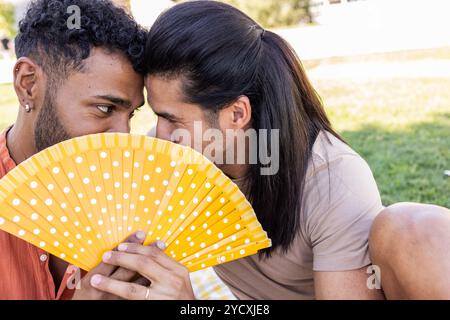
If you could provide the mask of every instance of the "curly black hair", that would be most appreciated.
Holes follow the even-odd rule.
[[[70,71],[83,69],[83,60],[89,57],[92,48],[101,47],[116,52],[120,52],[126,55],[130,62],[138,73],[144,74],[143,63],[146,35],[146,31],[122,8],[118,7],[108,0],[34,0],[30,4],[24,18],[20,21],[18,34],[15,40],[15,47],[17,58],[26,56],[32,58],[50,77],[67,77]],[[80,10],[81,24],[79,29],[69,27],[67,22],[73,13],[67,8],[76,5]]]

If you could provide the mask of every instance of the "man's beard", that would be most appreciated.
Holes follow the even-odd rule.
[[[53,95],[47,90],[42,108],[38,116],[34,132],[35,140],[35,145],[38,153],[43,150],[60,142],[70,139],[71,137],[67,132],[61,122],[57,114],[54,102]]]

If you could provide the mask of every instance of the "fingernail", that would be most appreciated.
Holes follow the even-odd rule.
[[[128,247],[126,244],[120,244],[118,247],[118,251],[126,251]]]
[[[107,260],[111,259],[112,255],[112,252],[106,252],[105,254],[104,252],[103,259],[105,261],[109,261]]]
[[[90,280],[91,284],[91,285],[96,286],[97,286],[101,283],[102,279],[103,278],[99,275],[94,275],[93,277],[92,275],[91,282]]]
[[[136,234],[136,238],[139,240],[144,240],[145,238],[145,232],[141,231],[138,231]]]
[[[164,242],[159,240],[156,242],[156,246],[161,250],[165,250],[166,248],[166,246]]]

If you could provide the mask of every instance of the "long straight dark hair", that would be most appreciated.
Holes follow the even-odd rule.
[[[313,145],[320,131],[327,131],[340,138],[332,128],[319,98],[306,76],[299,59],[288,43],[275,33],[263,30],[257,23],[238,9],[223,3],[212,1],[191,1],[174,6],[159,17],[149,32],[147,41],[145,62],[149,74],[158,75],[184,76],[183,93],[187,102],[197,104],[206,110],[215,112],[231,104],[240,96],[245,95],[250,99],[252,110],[252,124],[254,129],[279,130],[279,172],[275,175],[261,175],[260,170],[264,166],[260,163],[251,166],[247,187],[247,195],[261,224],[272,240],[272,248],[263,251],[267,257],[276,249],[280,247],[284,253],[288,250],[299,230],[306,173],[311,157]]]

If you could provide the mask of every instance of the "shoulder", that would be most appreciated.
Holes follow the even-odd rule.
[[[328,189],[334,192],[328,196],[340,194],[343,192],[354,194],[356,196],[378,196],[379,192],[372,172],[367,162],[355,151],[348,145],[329,133],[323,132],[319,134],[312,151],[311,160],[307,170],[305,192],[311,191],[311,189]],[[343,191],[338,194],[338,190]]]
[[[378,189],[372,173],[366,161],[349,146],[330,134],[321,133],[314,146],[305,186],[303,201],[300,232],[302,237],[311,248],[314,256],[312,268],[316,271],[334,271],[355,270],[370,263],[368,252],[368,239],[371,225],[376,217],[383,209]]]
[[[336,224],[354,221],[366,215],[372,219],[383,209],[378,188],[371,170],[366,161],[347,144],[330,134],[324,132],[319,135],[313,148],[311,161],[307,172],[303,202],[304,219],[309,226],[315,226],[326,223]]]

